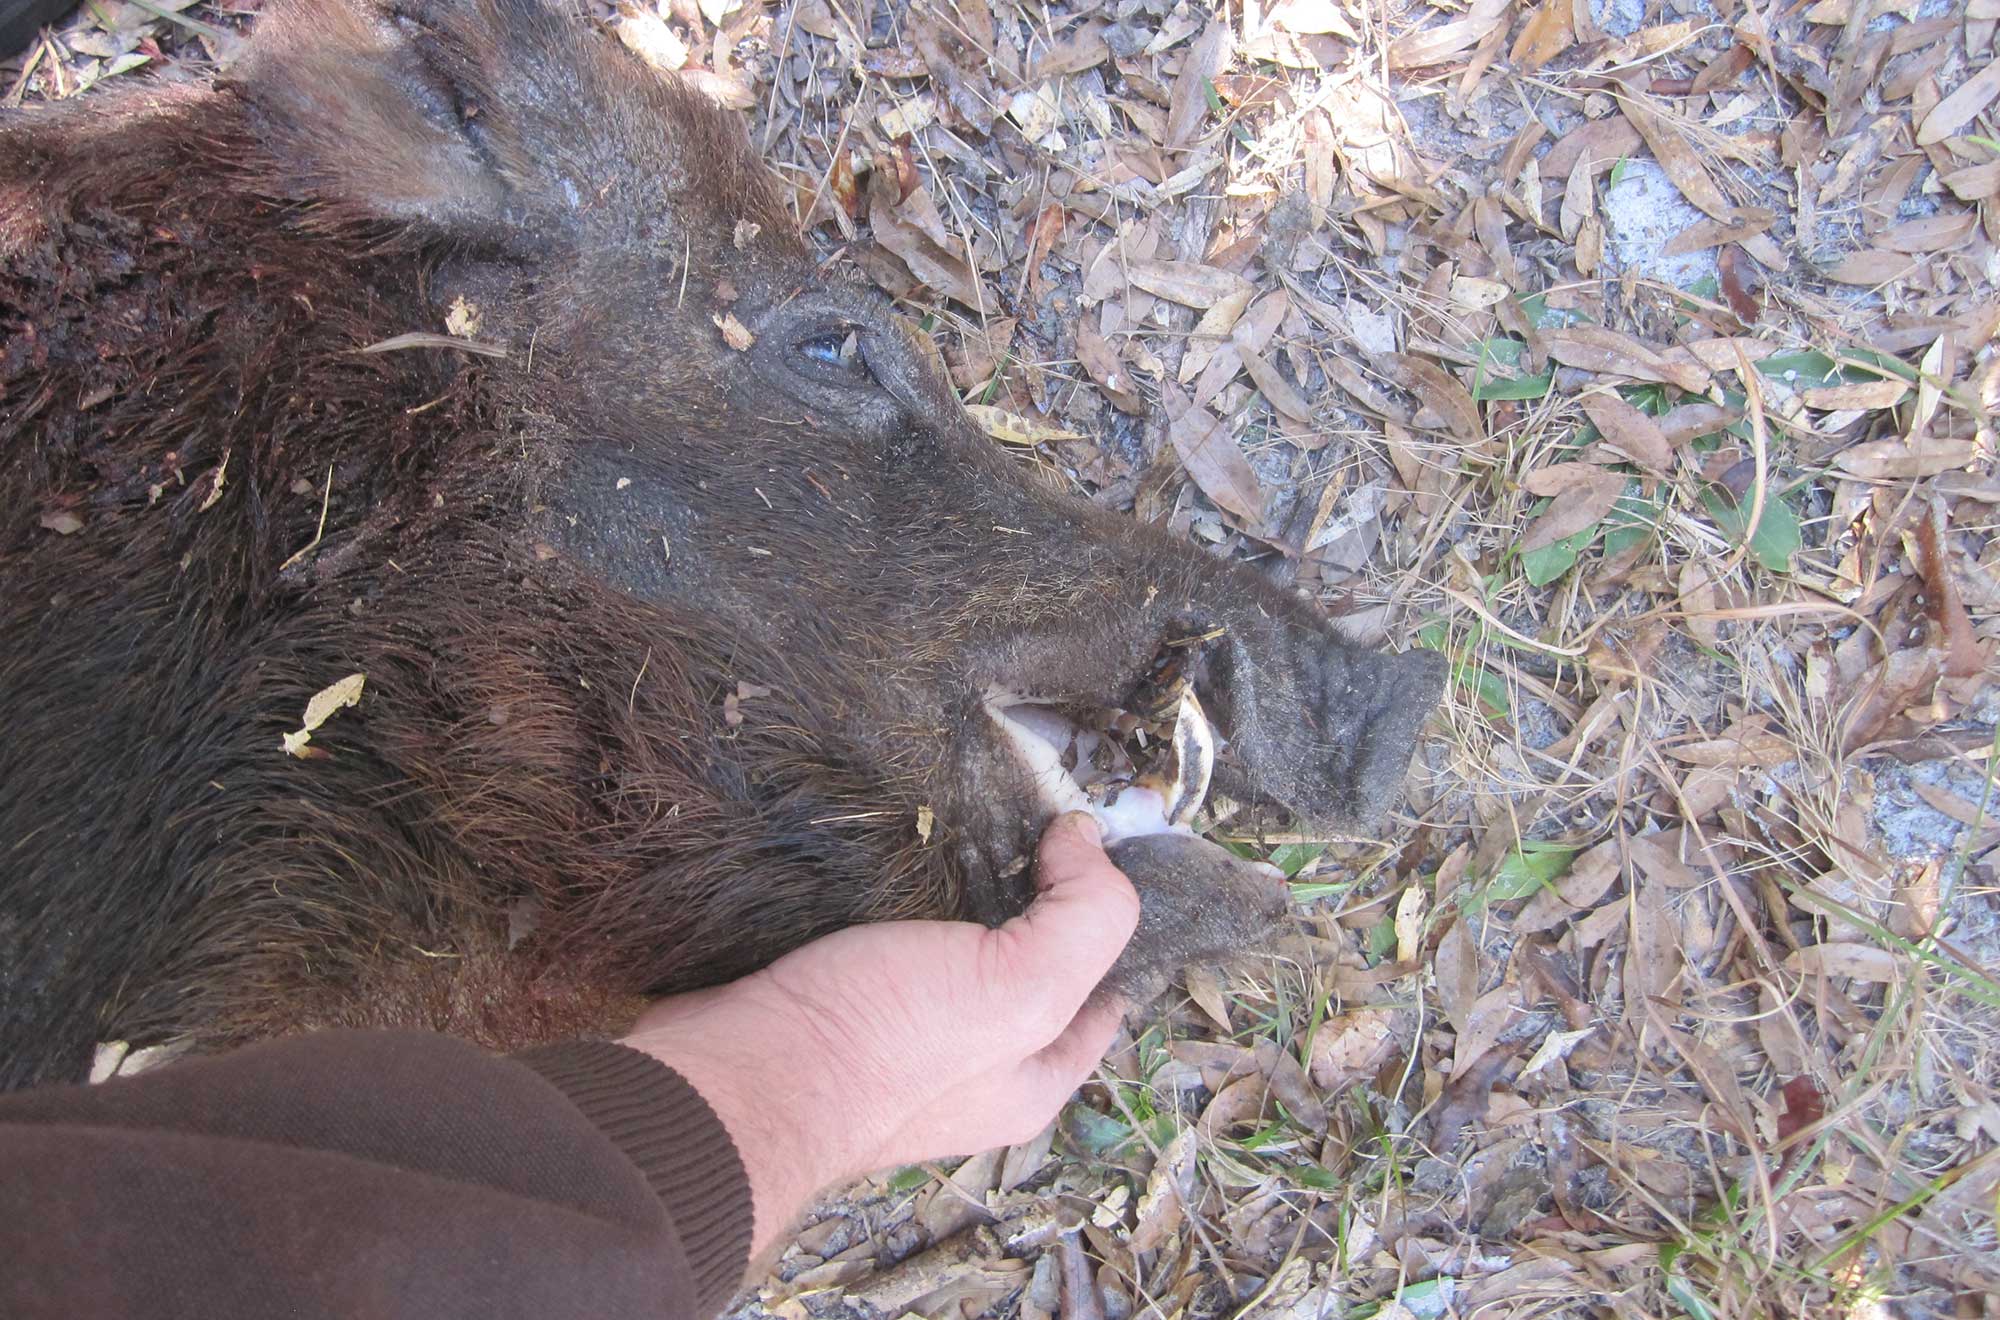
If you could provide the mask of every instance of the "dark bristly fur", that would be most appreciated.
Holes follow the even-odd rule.
[[[414,1022],[505,1045],[614,1025],[641,995],[729,979],[839,925],[914,914],[1000,921],[1024,905],[1041,812],[981,704],[991,689],[1107,706],[1128,699],[1162,642],[1224,628],[1195,666],[1199,692],[1229,743],[1230,780],[1326,825],[1376,824],[1387,810],[1440,675],[1434,662],[1352,650],[1307,606],[1258,579],[1035,483],[968,425],[928,348],[877,296],[819,272],[733,121],[574,20],[527,0],[331,0],[272,13],[241,63],[214,86],[167,82],[0,120],[0,1087],[80,1075],[98,1039],[219,1043],[324,1024]],[[1270,894],[1202,893],[1201,876],[1242,888],[1219,849],[1161,840],[1122,852],[1151,905],[1135,968],[1229,947],[1268,920]],[[437,347],[357,351],[408,331],[439,332],[454,305],[470,306],[501,359]],[[315,760],[280,749],[315,692],[357,671],[367,693],[314,735]],[[756,337],[731,348],[719,317]]]

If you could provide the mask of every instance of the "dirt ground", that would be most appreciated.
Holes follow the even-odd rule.
[[[637,0],[592,12],[640,54],[742,110],[816,240],[923,316],[994,441],[1069,475],[1082,491],[1309,591],[1359,638],[1445,651],[1456,671],[1388,840],[1310,840],[1217,801],[1209,832],[1292,873],[1302,918],[1275,954],[1187,984],[1138,1015],[1104,1068],[1041,1140],[954,1166],[899,1169],[825,1205],[743,1306],[744,1316],[1297,1317],[1987,1317],[2000,1315],[2000,804],[1995,794],[2000,555],[1995,439],[2000,211],[2000,0],[1574,0],[958,3]],[[0,73],[6,105],[225,60],[256,5],[98,0]]]

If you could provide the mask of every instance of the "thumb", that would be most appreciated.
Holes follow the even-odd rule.
[[[1062,815],[1045,833],[1039,851],[1036,882],[1040,892],[1028,910],[993,933],[1002,943],[1004,976],[1044,1011],[1037,1016],[1050,1026],[1049,1040],[1067,1026],[1085,999],[1116,961],[1137,926],[1140,908],[1138,896],[1127,877],[1112,864],[1101,846],[1096,822],[1082,812]]]

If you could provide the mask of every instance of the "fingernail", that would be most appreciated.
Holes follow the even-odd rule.
[[[1075,829],[1089,843],[1094,846],[1101,846],[1102,834],[1100,825],[1094,816],[1086,812],[1077,811],[1068,813]]]

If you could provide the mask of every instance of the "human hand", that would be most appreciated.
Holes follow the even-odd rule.
[[[686,1078],[716,1112],[736,1144],[749,1176],[755,1215],[753,1254],[768,1244],[816,1191],[835,1181],[901,1163],[968,1153],[1026,1140],[1038,1133],[1102,1057],[1125,1005],[1113,995],[1091,995],[1135,929],[1140,903],[1128,880],[1105,857],[1094,820],[1074,812],[1055,821],[1043,835],[1035,878],[1040,892],[1026,913],[996,929],[959,922],[909,921],[854,927],[829,935],[732,984],[660,1001],[644,1014],[624,1043],[658,1058]]]

